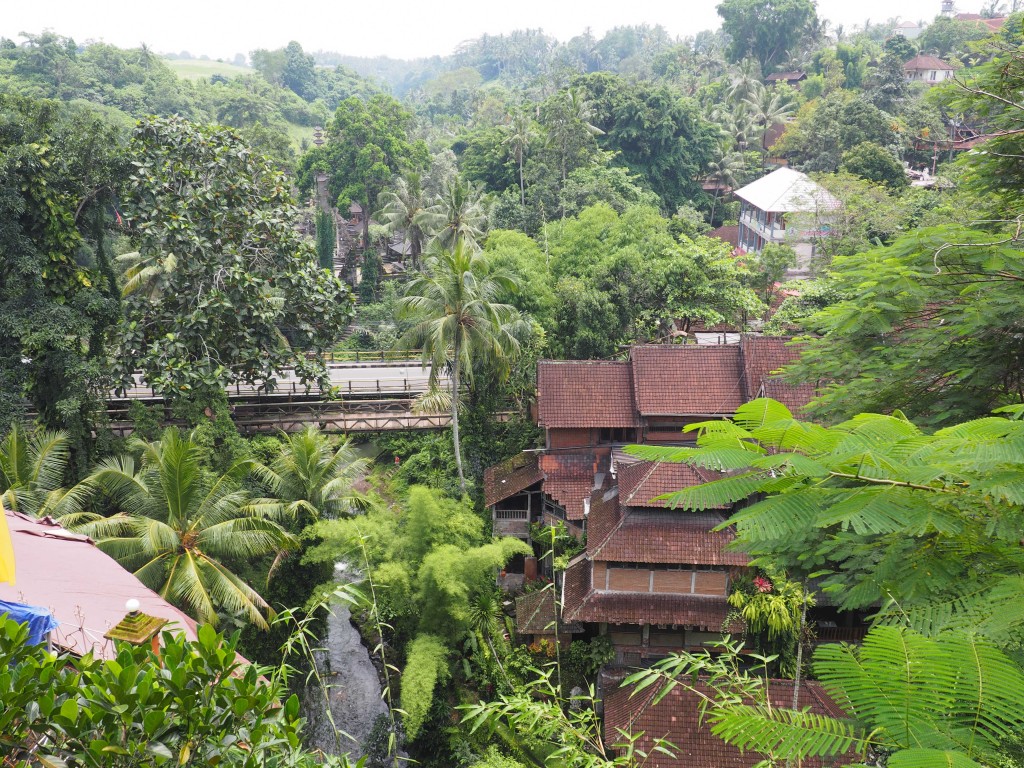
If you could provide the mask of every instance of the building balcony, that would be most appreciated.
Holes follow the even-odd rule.
[[[525,509],[495,509],[493,515],[493,532],[495,536],[511,536],[528,540],[529,534],[530,512]]]

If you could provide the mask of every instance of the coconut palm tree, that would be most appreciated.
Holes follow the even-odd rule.
[[[773,127],[782,123],[792,114],[795,108],[795,104],[790,95],[779,88],[767,88],[759,85],[748,98],[747,102],[752,112],[751,116],[754,121],[761,126],[761,139],[760,146],[765,160],[768,152],[767,141],[767,134]]]
[[[743,170],[743,157],[738,153],[725,152],[723,147],[720,151],[716,159],[708,163],[707,179],[716,182],[712,208],[709,217],[709,223],[714,227],[714,217],[723,185],[732,189],[737,186],[736,174]]]
[[[536,136],[533,122],[528,112],[524,109],[515,111],[510,124],[510,133],[504,142],[509,145],[510,150],[519,167],[519,178],[521,193],[521,205],[525,206],[524,162],[526,153],[530,143]]]
[[[442,248],[453,249],[456,242],[462,242],[466,247],[476,248],[486,232],[489,212],[480,189],[458,176],[447,179],[441,193],[430,207],[424,210],[420,218],[421,226],[432,235],[432,240]]]
[[[69,458],[69,438],[66,432],[42,430],[29,434],[16,422],[0,444],[0,504],[7,509],[38,517],[48,516],[59,517],[79,512],[88,490],[81,486],[76,486],[68,490],[62,487]]]
[[[416,319],[415,325],[399,340],[399,346],[406,349],[421,348],[423,367],[430,366],[430,383],[435,387],[443,371],[450,370],[451,409],[454,450],[461,489],[466,489],[459,434],[459,389],[463,378],[472,383],[474,363],[483,360],[497,366],[500,373],[507,375],[511,361],[519,354],[521,341],[529,332],[529,326],[512,305],[497,302],[501,293],[518,291],[518,284],[508,274],[492,272],[486,259],[460,237],[451,250],[441,250],[427,259],[424,272],[411,279],[399,304],[399,315]]]
[[[251,467],[249,460],[239,462],[222,476],[212,476],[200,466],[201,449],[175,429],[167,429],[159,442],[133,444],[142,451],[141,466],[130,455],[103,460],[85,483],[109,495],[122,511],[108,518],[92,514],[76,528],[98,539],[98,546],[133,571],[138,578],[168,599],[178,602],[200,622],[218,624],[218,609],[239,616],[264,629],[268,625],[263,612],[272,613],[263,598],[225,565],[225,558],[251,559],[276,554],[297,544],[261,505],[249,505],[249,494],[236,483]]]
[[[425,238],[422,223],[427,206],[420,174],[411,172],[405,177],[397,177],[393,189],[382,192],[377,201],[383,205],[377,215],[385,224],[390,234],[399,230],[404,232],[410,248],[410,255],[414,265],[418,264]]]
[[[270,494],[281,506],[281,512],[302,522],[302,518],[314,520],[324,517],[337,517],[366,506],[368,501],[365,495],[355,490],[355,485],[369,465],[368,459],[358,457],[350,441],[346,439],[336,446],[330,438],[311,425],[297,433],[283,434],[280,452],[270,465],[255,464],[253,471],[255,476],[269,487]]]

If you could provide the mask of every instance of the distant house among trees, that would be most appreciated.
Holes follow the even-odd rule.
[[[920,54],[904,64],[905,79],[909,82],[924,82],[930,85],[936,85],[953,77],[953,67],[938,57],[924,54]]]
[[[799,267],[805,267],[813,256],[815,239],[827,234],[829,213],[841,207],[841,202],[806,175],[790,168],[780,168],[734,192],[741,202],[737,247],[744,252],[760,252],[769,243],[784,243],[793,247],[797,254]],[[798,228],[792,220],[793,214],[800,214],[802,225]]]
[[[922,24],[908,20],[902,22],[895,27],[893,31],[893,35],[899,35],[907,39],[915,39],[919,37],[925,29]]]
[[[806,73],[802,71],[789,71],[785,72],[779,72],[771,74],[765,77],[765,82],[769,85],[774,85],[780,83],[784,83],[795,88],[799,88],[799,84],[803,81],[807,79]]]

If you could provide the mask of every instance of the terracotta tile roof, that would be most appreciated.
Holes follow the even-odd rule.
[[[555,590],[547,588],[516,597],[516,629],[519,634],[554,634],[555,614]],[[577,623],[562,623],[558,632],[577,633],[584,629]]]
[[[543,487],[544,492],[562,505],[569,520],[582,520],[584,516],[584,499],[589,499],[593,488],[595,456],[592,452],[582,453],[548,453],[540,456],[539,463],[545,479]]]
[[[904,71],[953,70],[952,66],[936,56],[924,54],[921,54],[904,63]]]
[[[706,631],[720,632],[730,610],[724,597],[716,597],[659,593],[626,593],[589,591],[580,599],[576,598],[571,602],[567,587],[563,610],[566,620],[585,622],[604,622],[618,624],[673,624],[696,627]],[[586,566],[589,570],[591,564],[587,561]]]
[[[613,490],[606,493],[596,493],[592,496],[590,511],[587,524],[587,532],[588,548],[605,540],[608,536],[618,525],[622,518],[622,512],[619,502],[619,491]]]
[[[726,547],[736,538],[731,529],[715,532],[711,531],[725,519],[717,512],[683,512],[663,510],[630,510],[618,525],[603,539],[591,545],[588,535],[588,554],[593,560],[613,562],[714,565],[719,566],[747,566],[750,558],[742,552],[727,551]]]
[[[706,234],[707,237],[714,238],[727,242],[734,248],[738,247],[739,237],[739,225],[725,225],[712,230]]]
[[[732,413],[743,402],[739,345],[700,346],[696,345],[645,345],[632,347],[631,353],[634,387],[636,392],[637,410],[644,415],[708,415]]]
[[[608,686],[604,701],[604,742],[610,746],[624,741],[619,731],[641,735],[634,746],[650,755],[645,764],[651,768],[749,768],[765,758],[755,752],[742,752],[719,739],[700,721],[699,694],[677,686],[656,704],[652,704],[660,686],[652,686],[631,697],[632,689]],[[846,716],[817,682],[806,681],[801,687],[798,698],[798,708],[808,708],[816,714],[842,718]],[[768,696],[774,706],[788,708],[792,702],[792,682],[774,680],[769,683]],[[673,756],[666,756],[650,749],[659,737],[674,744]],[[806,768],[818,768],[826,763],[820,759],[809,759],[800,763]],[[703,693],[711,694],[710,687],[699,681],[695,687]],[[833,759],[827,762],[845,764],[849,760]]]
[[[577,618],[575,614],[591,592],[592,584],[592,566],[585,554],[580,554],[569,563],[563,575],[562,597],[563,605],[563,619],[575,621]]]
[[[780,401],[798,416],[802,410],[815,396],[815,387],[811,384],[792,385],[785,382],[780,375],[772,375],[784,366],[799,358],[801,350],[799,345],[790,345],[791,339],[787,337],[772,337],[744,334],[741,338],[741,343],[744,371],[745,394],[748,400],[762,396],[766,396]]]
[[[683,464],[659,463],[644,461],[625,462],[617,463],[617,472],[621,502],[625,506],[667,508],[668,504],[664,501],[654,501],[655,497],[714,480],[716,473]]]
[[[618,428],[638,426],[639,421],[633,406],[632,378],[629,363],[613,361],[545,361],[538,362],[538,422],[543,428],[560,427],[577,428],[598,427]]]
[[[484,486],[485,506],[490,506],[511,496],[539,482],[544,479],[536,454],[524,452],[485,470],[483,482]]]

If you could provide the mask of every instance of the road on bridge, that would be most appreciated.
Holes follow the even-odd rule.
[[[327,366],[332,386],[342,395],[371,395],[382,394],[414,396],[427,390],[430,370],[421,368],[420,360],[365,363],[332,363]],[[240,398],[269,398],[299,396],[320,397],[321,389],[312,383],[308,391],[292,369],[286,369],[277,379],[273,389],[270,393],[260,383],[254,384],[241,383],[230,385],[227,389],[229,399]],[[141,373],[136,373],[135,384],[123,393],[111,393],[111,399],[163,399],[145,382]],[[448,386],[448,378],[444,376],[438,378],[441,386]]]

